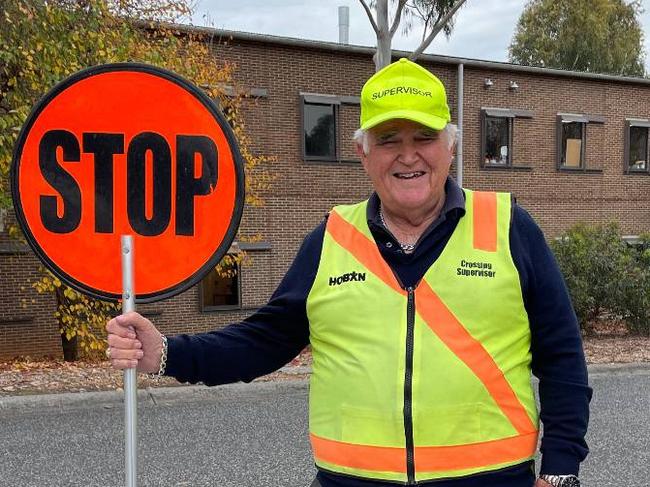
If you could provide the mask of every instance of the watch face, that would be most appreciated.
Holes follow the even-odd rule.
[[[571,477],[565,478],[559,485],[559,487],[580,487],[580,482],[578,478],[573,476]]]

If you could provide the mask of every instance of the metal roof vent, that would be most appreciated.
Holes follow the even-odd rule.
[[[349,41],[349,6],[338,6],[338,15],[339,37],[339,43],[348,45]]]

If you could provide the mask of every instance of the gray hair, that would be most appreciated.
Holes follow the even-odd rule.
[[[357,144],[363,148],[363,152],[367,155],[369,152],[370,147],[369,146],[368,131],[360,128],[354,132],[353,139]],[[457,140],[458,131],[458,127],[454,124],[448,123],[442,131],[446,135],[448,143],[449,149],[453,147]]]

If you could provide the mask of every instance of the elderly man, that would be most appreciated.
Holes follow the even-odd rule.
[[[280,368],[310,342],[314,354],[310,391],[310,437],[318,473],[314,484],[326,487],[364,487],[394,485],[470,487],[578,486],[578,467],[588,452],[584,440],[588,419],[589,388],[578,326],[559,270],[539,228],[508,194],[462,190],[449,176],[456,130],[451,121],[443,84],[428,71],[404,58],[376,73],[364,86],[361,98],[361,128],[355,135],[359,155],[375,191],[366,202],[338,207],[305,240],[294,261],[269,303],[245,321],[211,333],[164,338],[148,320],[134,313],[115,318],[107,325],[112,364],[118,368],[137,366],[140,371],[170,375],[182,381],[211,385],[250,380]],[[544,424],[540,478],[536,480],[533,460],[538,444],[538,416]],[[540,379],[540,416],[531,385],[531,370]]]

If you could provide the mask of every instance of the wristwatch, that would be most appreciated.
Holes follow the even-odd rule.
[[[580,487],[580,482],[577,476],[573,475],[549,475],[543,474],[538,477],[554,487]]]

